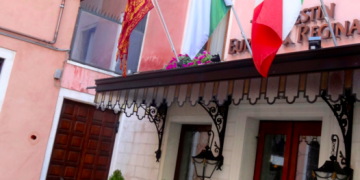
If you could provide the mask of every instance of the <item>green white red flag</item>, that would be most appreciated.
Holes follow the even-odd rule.
[[[183,45],[181,50],[182,54],[188,54],[192,60],[200,51],[221,21],[227,14],[232,4],[232,0],[192,0],[191,2],[189,15],[186,27]]]
[[[269,69],[274,58],[278,50],[290,32],[294,25],[299,15],[303,1],[304,0],[256,0],[252,23],[252,31],[251,46],[253,53],[253,59],[255,66],[260,74],[264,77],[267,77]]]

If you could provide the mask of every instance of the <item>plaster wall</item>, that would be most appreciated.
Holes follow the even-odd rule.
[[[147,71],[159,69],[162,69],[167,62],[171,60],[174,55],[171,49],[171,47],[162,24],[158,15],[155,8],[150,11],[150,14],[144,40],[143,51],[140,59],[139,71]],[[189,0],[158,0],[158,2],[171,37],[175,48],[178,53],[180,53],[183,38],[184,30],[188,7]]]
[[[330,18],[331,23],[340,22],[345,28],[345,21],[349,21],[352,23],[354,19],[360,19],[358,11],[358,7],[360,6],[360,2],[356,0],[323,0],[326,6],[330,7],[331,2],[336,4],[335,11],[335,15],[334,19]],[[253,17],[253,12],[255,4],[255,0],[235,0],[234,3],[234,8],[238,14],[239,18],[244,30],[244,32],[248,39],[251,38],[251,32],[252,26],[251,21]],[[246,52],[234,55],[227,54],[229,49],[228,45],[231,39],[235,38],[239,40],[242,40],[241,32],[238,25],[236,20],[233,14],[229,25],[230,31],[229,35],[226,40],[225,59],[228,60],[236,60],[241,59],[250,58],[250,54]],[[302,44],[297,42],[298,38],[297,37],[299,29],[299,25],[295,25],[292,30],[290,34],[290,38],[296,44],[287,46],[282,45],[278,52],[278,54],[288,53],[298,51],[303,51],[308,50],[308,43],[306,39]],[[337,42],[339,46],[343,45],[360,43],[360,33],[355,31],[354,35],[349,37],[343,35],[339,38],[337,38]],[[320,5],[320,1],[303,1],[302,9],[309,8]],[[332,39],[328,39],[326,40],[322,40],[322,48],[330,47],[334,46]],[[320,21],[316,20],[306,24],[310,27],[315,25],[320,26],[327,23],[324,21]],[[310,37],[310,32],[307,36]]]
[[[139,71],[146,71],[162,69],[164,66],[174,55],[171,49],[164,30],[155,9],[153,9],[148,21],[148,28],[146,32],[143,50],[139,67]],[[183,1],[176,1],[172,0],[168,1],[159,0],[159,4],[160,6],[176,50],[179,54],[181,48],[186,22],[186,18],[189,6],[189,0]],[[345,21],[350,21],[351,24],[354,19],[360,19],[358,13],[359,1],[355,0],[324,0],[325,6],[326,4],[329,8],[331,3],[336,3],[334,19],[330,18],[331,23],[340,22],[345,28]],[[253,12],[255,4],[255,0],[234,0],[234,6],[244,30],[245,35],[250,39],[252,26],[251,21],[253,16]],[[236,39],[241,40],[243,39],[238,25],[233,13],[231,13],[228,30],[228,34],[225,40],[225,61],[244,59],[250,58],[250,54],[247,52],[240,53],[233,55],[228,54],[230,39]],[[299,25],[295,25],[292,30],[289,37],[296,44],[286,46],[282,45],[278,52],[278,54],[288,53],[308,50],[308,43],[306,39],[301,43],[296,42],[298,39]],[[349,37],[342,35],[337,40],[339,46],[360,43],[360,36],[359,32],[355,31],[354,35]],[[320,1],[304,1],[302,9],[309,8],[320,5]],[[312,26],[320,26],[327,23],[324,21],[315,20],[305,24],[310,27],[310,31]],[[332,39],[322,40],[322,48],[333,47],[334,45]],[[310,32],[306,35],[310,38]]]
[[[235,106],[231,105],[228,114],[228,121],[224,149],[224,165],[222,171],[216,171],[213,176],[212,180],[253,180],[255,162],[257,145],[257,138],[260,120],[283,121],[322,121],[322,128],[320,144],[320,151],[319,166],[328,159],[331,154],[331,134],[339,134],[340,141],[343,142],[340,129],[336,120],[328,106],[322,101],[311,104],[301,100],[296,103],[290,105],[284,102],[280,101],[271,106],[260,101],[257,105],[242,104]],[[201,106],[197,105],[193,107],[187,103],[181,107],[174,103],[169,109],[164,135],[162,150],[162,157],[159,163],[155,163],[155,159],[153,153],[156,148],[157,141],[148,141],[149,136],[156,138],[156,134],[148,134],[148,136],[138,140],[155,146],[150,149],[146,147],[147,155],[156,168],[148,168],[145,172],[153,178],[160,180],[169,180],[173,179],[175,170],[181,127],[182,124],[212,124],[211,119]],[[124,144],[119,153],[116,167],[123,171],[127,177],[132,174],[131,178],[136,179],[150,179],[140,176],[136,176],[136,168],[146,165],[146,160],[142,160],[144,155],[135,153],[136,149],[133,149],[135,133],[129,133],[135,130],[130,131],[125,123],[122,132],[128,134],[124,141],[130,141],[130,143]],[[360,106],[356,103],[354,118],[354,126],[351,167],[354,169],[360,169],[360,154],[358,150],[360,147],[360,132],[356,130],[360,128]],[[139,122],[136,117],[131,117],[122,122],[131,122],[135,124],[128,127],[137,129],[143,133],[147,133],[144,126],[140,124],[149,122]],[[355,170],[354,179],[360,179],[360,173]],[[340,143],[340,150],[344,152],[344,145]],[[132,163],[140,165],[129,165]]]
[[[15,52],[12,68],[10,73],[5,96],[0,113],[0,142],[1,146],[0,151],[0,180],[19,179],[37,180],[39,179],[55,111],[59,88],[54,85],[55,82],[53,76],[56,69],[61,69],[67,52],[60,52],[4,36],[0,35],[0,47]],[[0,1],[0,26],[51,41],[54,34],[62,0],[36,0],[32,1],[24,0],[13,1],[7,0]],[[66,49],[70,48],[71,38],[75,23],[79,5],[79,0],[67,0],[65,5],[57,42],[53,46],[60,48]],[[30,139],[31,135],[36,135],[36,140]]]
[[[98,79],[113,77],[112,74],[106,74],[103,72],[98,72],[93,68],[85,66],[85,67],[80,65],[77,63],[70,62],[65,64],[64,72],[63,73],[61,86],[64,88],[81,92],[94,95],[96,93],[94,89],[87,89],[87,87],[94,86],[95,86],[95,80]]]

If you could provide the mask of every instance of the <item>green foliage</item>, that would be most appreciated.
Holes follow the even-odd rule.
[[[185,55],[181,55],[181,53],[179,57],[178,55],[179,60],[183,62],[184,64],[188,64],[188,63],[192,62],[192,61],[189,56]]]
[[[182,67],[177,67],[179,66],[176,58],[174,58],[165,65],[164,69],[168,70],[171,69],[186,67],[202,65],[204,65],[212,63],[211,61],[212,57],[210,53],[206,51],[202,51],[204,52],[198,54],[193,60],[186,54],[179,54],[178,57],[180,62],[182,62]]]
[[[120,170],[115,170],[111,176],[110,176],[109,180],[124,180],[124,176],[123,178],[122,174]]]

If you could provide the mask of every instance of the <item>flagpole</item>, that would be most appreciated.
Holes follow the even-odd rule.
[[[168,30],[162,14],[159,6],[157,0],[151,0],[156,3],[154,3],[157,10],[159,16],[161,20],[166,33],[168,39],[171,45],[172,50],[174,53],[178,63],[179,61],[180,63],[178,56],[177,52],[176,52],[175,48],[171,39],[171,37]]]
[[[238,24],[241,31],[242,36],[244,39],[246,43],[246,45],[248,49],[251,56],[252,56],[252,51],[250,45],[246,36],[244,32],[243,28],[241,24],[238,16],[233,6],[233,4],[231,7],[236,19]]]
[[[328,25],[330,32],[332,36],[333,41],[336,47],[337,46],[338,46],[336,38],[334,34],[333,29],[330,22],[327,12],[326,8],[324,4],[323,0],[319,0],[321,1],[321,8],[323,13],[325,17],[325,19]]]

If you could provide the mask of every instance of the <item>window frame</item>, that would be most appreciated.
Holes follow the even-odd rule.
[[[77,33],[79,23],[81,18],[81,15],[82,11],[87,12],[91,14],[99,17],[100,18],[105,18],[101,16],[86,9],[80,6],[79,9],[76,20],[75,27],[74,29],[72,38],[70,47],[69,58],[70,61],[76,62],[81,64],[87,66],[99,69],[109,72],[114,73],[119,75],[121,74],[117,72],[109,69],[104,68],[94,65],[84,62],[86,61],[81,61],[71,58],[71,54],[74,48],[76,36],[76,31]],[[113,66],[113,63],[111,63],[111,66]],[[119,24],[122,26],[122,23]],[[120,27],[120,31],[121,33],[121,29]],[[105,19],[107,19],[106,17]]]
[[[80,6],[78,12],[75,27],[73,33],[70,49],[71,49],[69,53],[69,60],[72,61],[79,63],[83,65],[88,66],[99,69],[109,72],[114,73],[118,75],[122,74],[113,70],[111,70],[87,63],[84,61],[82,61],[71,58],[71,54],[74,48],[76,36],[76,31],[77,33],[79,23],[81,18],[81,14],[82,12],[86,12],[99,17],[99,18],[103,18],[112,22],[117,23],[121,26],[122,26],[122,22],[117,22],[114,20],[110,18],[108,18],[97,13],[82,7],[83,6]],[[112,62],[111,61],[111,65],[113,68],[113,64],[117,64]],[[119,32],[121,32],[121,28],[118,29],[120,29]]]
[[[113,73],[117,75],[121,75],[122,73],[116,71],[116,64],[117,64],[115,60],[110,61],[110,68],[105,68],[101,67],[89,63],[88,64],[84,58],[83,62],[82,60],[77,60],[71,57],[72,52],[75,46],[78,28],[80,21],[82,12],[88,13],[90,14],[113,22],[119,24],[120,27],[118,29],[116,38],[118,38],[121,32],[122,26],[123,23],[109,17],[103,16],[103,15],[88,9],[84,7],[80,6],[78,12],[75,27],[73,31],[73,34],[70,48],[69,59],[67,60],[71,61],[90,67],[102,70],[108,72]],[[138,60],[138,66],[136,70],[138,71],[141,59],[141,55],[143,50],[144,41],[146,34],[147,27],[149,19],[149,13],[146,17],[145,15],[146,20],[141,48],[140,49],[140,56]],[[117,52],[115,47],[112,53],[112,57],[117,55],[116,54]],[[118,42],[116,40],[114,46],[116,47]],[[123,14],[122,12],[120,16],[123,16],[124,12]],[[132,72],[132,74],[134,73],[136,72]],[[91,29],[90,27],[89,30]]]
[[[0,58],[0,73],[1,75],[1,71],[4,63],[4,59],[2,58]]]
[[[5,95],[8,87],[13,66],[15,58],[16,52],[11,50],[0,47],[0,59],[4,60],[3,61],[1,69],[0,80],[0,112],[1,114],[2,107],[5,99]]]

